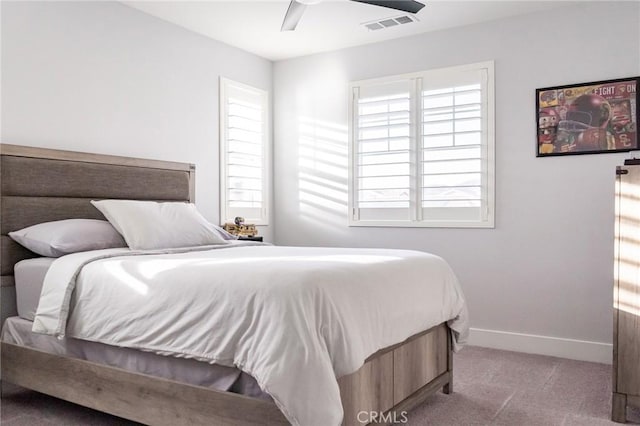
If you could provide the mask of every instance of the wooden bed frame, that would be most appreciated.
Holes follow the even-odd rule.
[[[3,321],[8,314],[15,314],[13,284],[13,266],[18,260],[38,256],[19,246],[7,237],[7,233],[40,222],[70,218],[104,218],[89,203],[90,199],[117,198],[194,201],[195,166],[190,164],[44,149],[0,144],[1,201],[0,210],[1,245],[0,268],[2,289]],[[240,425],[289,424],[273,402],[163,379],[78,359],[55,355],[3,342],[1,346],[1,368],[2,380],[117,416],[151,425]],[[357,372],[338,379],[345,415],[343,425],[359,425],[374,420],[376,424],[390,424],[403,418],[403,412],[408,411],[442,388],[444,393],[452,393],[452,334],[444,323],[413,336],[403,342],[381,350],[369,357]]]

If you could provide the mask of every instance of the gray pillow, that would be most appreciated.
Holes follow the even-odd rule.
[[[87,219],[68,219],[59,221],[41,223],[16,231],[8,233],[11,238],[31,251],[46,257],[60,257],[67,254],[84,251],[112,248],[127,247],[126,243],[122,237],[109,222],[103,220]]]

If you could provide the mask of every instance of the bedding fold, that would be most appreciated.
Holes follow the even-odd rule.
[[[454,333],[454,350],[464,344],[468,333],[467,309],[461,289],[449,265],[438,256],[415,251],[370,249],[276,247],[244,243],[205,248],[173,250],[169,253],[115,249],[73,254],[56,260],[47,273],[33,328],[34,332],[70,337],[239,368],[255,378],[263,391],[269,394],[293,425],[340,425],[343,416],[337,378],[354,372],[362,366],[366,358],[382,348],[398,343],[415,334],[446,321]]]

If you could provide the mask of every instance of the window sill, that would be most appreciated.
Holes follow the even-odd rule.
[[[434,221],[430,222],[404,221],[357,221],[351,220],[349,223],[349,227],[388,227],[411,228],[487,228],[492,229],[496,227],[493,219],[485,221]]]

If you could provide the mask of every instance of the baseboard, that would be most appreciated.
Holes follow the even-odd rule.
[[[612,344],[544,336],[517,333],[483,329],[471,328],[468,342],[469,346],[475,346],[543,355],[608,364],[612,364]]]

